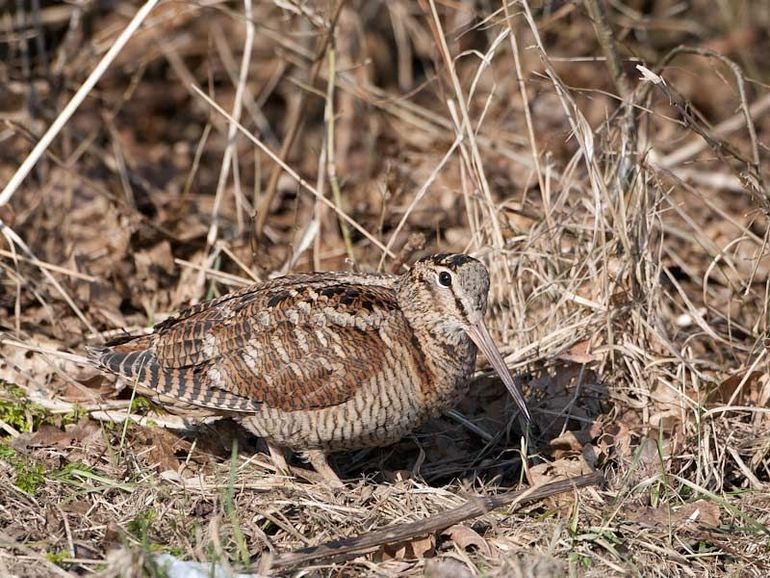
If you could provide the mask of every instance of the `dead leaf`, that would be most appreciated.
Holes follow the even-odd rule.
[[[470,527],[462,525],[454,525],[442,532],[441,536],[448,536],[450,540],[456,544],[460,549],[465,550],[472,547],[480,551],[486,557],[490,556],[491,550],[489,545],[486,540]]]
[[[99,437],[100,429],[95,423],[87,420],[82,420],[76,424],[66,426],[64,430],[48,424],[42,424],[36,432],[17,436],[11,443],[14,449],[23,451],[35,447],[55,447],[63,449],[77,445],[81,449],[89,445]]]
[[[142,278],[146,283],[157,279],[160,274],[173,275],[175,266],[171,246],[168,241],[162,241],[149,249],[135,252],[134,257],[137,277]]]
[[[753,405],[757,403],[759,399],[760,387],[760,379],[765,374],[755,371],[748,375],[744,372],[737,373],[729,377],[721,382],[718,387],[709,393],[707,399],[707,407],[712,407],[721,406],[726,404],[739,405]]]
[[[102,541],[102,547],[107,551],[121,547],[123,533],[120,527],[116,522],[111,520],[107,524]]]
[[[60,398],[72,403],[87,404],[92,404],[106,399],[113,398],[119,393],[115,380],[107,377],[102,373],[93,368],[93,375],[85,378],[81,378],[76,382],[67,381],[60,386],[56,388],[56,395]]]
[[[558,437],[551,440],[549,443],[554,459],[559,459],[575,455],[581,453],[583,447],[587,440],[588,433],[585,429],[584,432],[567,431]],[[583,440],[577,438],[580,434]]]
[[[157,464],[158,469],[160,472],[169,471],[178,472],[179,465],[179,461],[176,457],[172,446],[165,440],[161,438],[162,439],[156,439],[150,451],[149,456],[150,461],[154,464]]]
[[[581,457],[573,459],[562,459],[535,465],[528,470],[531,485],[540,485],[561,479],[578,476],[591,473],[591,469],[584,461]]]
[[[652,391],[650,397],[654,410],[651,414],[649,422],[653,426],[662,428],[665,425],[670,428],[672,423],[679,423],[686,412],[689,401],[686,395],[675,389],[670,385],[662,383],[658,383]]]
[[[61,507],[64,512],[73,513],[82,516],[86,515],[93,506],[94,505],[90,502],[82,500],[74,500],[74,501],[63,503],[61,503]]]
[[[600,355],[590,352],[591,347],[594,345],[593,340],[583,340],[574,344],[565,351],[558,355],[559,359],[579,364],[587,364],[600,359]]]
[[[532,467],[527,470],[528,478],[531,485],[535,486],[567,478],[571,478],[590,473],[593,471],[586,462],[582,455],[573,459],[561,459],[550,462],[538,464]],[[566,514],[574,501],[574,499],[571,493],[566,493],[548,498],[545,501]]]
[[[151,429],[143,429],[141,433],[137,435],[137,442],[142,443],[150,448],[147,456],[147,460],[150,465],[157,468],[160,473],[169,471],[178,473],[180,462],[176,455],[177,449],[189,449],[189,442],[181,438],[169,431],[161,428],[153,428]]]
[[[638,447],[634,448],[632,462],[628,462],[629,469],[626,483],[633,484],[640,483],[644,480],[649,479],[653,477],[660,472],[662,468],[659,449],[657,440],[645,437],[640,440]]]
[[[656,507],[628,508],[625,512],[627,519],[638,523],[646,527],[666,529],[673,527],[681,528],[686,527],[694,528],[702,526],[714,527],[718,526],[721,512],[718,505],[704,500],[697,500],[696,502],[688,503],[676,508],[664,506]]]
[[[715,527],[719,525],[721,511],[717,504],[704,500],[698,500],[695,502],[686,504],[679,509],[676,513],[678,521],[689,523],[693,523],[701,525]]]
[[[426,536],[420,536],[394,544],[385,545],[373,555],[374,561],[381,562],[387,560],[413,560],[417,559],[430,558],[435,555],[435,535],[431,534]]]

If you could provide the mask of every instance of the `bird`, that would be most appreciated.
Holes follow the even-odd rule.
[[[89,357],[99,368],[133,382],[141,390],[234,417],[252,433],[266,441],[275,466],[287,472],[284,450],[301,452],[328,483],[336,488],[344,485],[327,462],[328,453],[393,444],[428,420],[451,410],[468,392],[478,350],[484,354],[514,399],[526,424],[532,419],[524,399],[484,323],[490,282],[488,270],[481,261],[462,253],[440,253],[417,260],[404,275],[352,272],[294,273],[256,284],[185,309],[155,326],[150,334],[123,338],[88,350]]]

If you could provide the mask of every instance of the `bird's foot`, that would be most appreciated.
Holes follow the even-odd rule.
[[[326,455],[322,450],[307,450],[305,455],[315,470],[330,487],[335,488],[344,488],[345,484],[341,480],[328,463]]]
[[[294,467],[290,467],[286,460],[284,449],[278,446],[268,443],[268,448],[272,462],[277,474],[290,476],[295,475],[312,482],[325,483],[333,488],[341,488],[346,487],[328,463],[325,453],[320,450],[309,450],[303,453],[313,467],[315,472],[301,468]]]
[[[284,475],[291,475],[290,469],[287,463],[283,449],[268,442],[267,444],[273,465],[276,469],[276,473]]]

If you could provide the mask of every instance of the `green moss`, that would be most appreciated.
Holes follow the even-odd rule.
[[[25,464],[17,469],[17,478],[16,485],[23,491],[31,495],[35,494],[38,489],[45,483],[45,470],[40,464]]]
[[[50,418],[50,414],[42,407],[30,401],[26,398],[24,390],[10,384],[4,382],[0,382],[0,419],[8,424],[18,431],[23,433],[27,433],[35,430],[42,423],[47,419]]]
[[[136,395],[131,401],[130,406],[130,413],[136,413],[143,414],[147,413],[147,410],[151,408],[152,404],[149,399],[145,397],[140,395]]]
[[[87,411],[79,405],[75,404],[72,410],[62,415],[60,419],[60,428],[70,424],[74,424],[78,423],[83,419],[88,416]]]
[[[155,520],[157,516],[156,512],[152,509],[149,509],[141,513],[127,524],[127,529],[130,534],[144,545],[149,543],[148,535],[150,526]]]
[[[39,488],[45,483],[45,471],[42,465],[31,463],[12,448],[4,444],[0,443],[0,459],[6,462],[13,467],[16,473],[16,480],[15,485],[24,492],[30,495],[34,495]]]
[[[12,464],[11,460],[17,457],[17,452],[8,446],[4,444],[0,443],[0,459]]]
[[[44,556],[49,561],[55,564],[60,567],[65,567],[65,562],[69,557],[69,553],[64,550],[59,550],[54,552],[46,552]]]
[[[186,554],[185,549],[179,546],[172,546],[165,548],[166,552],[171,555],[178,558],[183,558]]]

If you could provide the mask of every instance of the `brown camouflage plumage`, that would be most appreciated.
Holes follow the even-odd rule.
[[[188,309],[158,325],[152,334],[90,350],[100,367],[135,382],[140,387],[193,405],[236,414],[245,426],[275,446],[325,452],[392,443],[427,420],[451,408],[466,393],[477,351],[470,326],[483,320],[489,285],[488,272],[480,262],[464,255],[443,254],[423,259],[403,276],[333,272],[290,275],[247,288]]]

